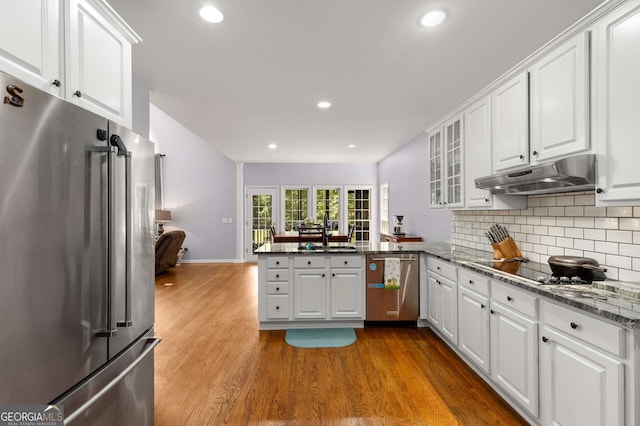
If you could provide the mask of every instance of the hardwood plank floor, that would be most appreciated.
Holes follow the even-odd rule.
[[[285,331],[259,331],[257,317],[257,266],[253,264],[183,264],[156,278],[156,334],[164,339],[155,352],[155,421],[157,425],[317,425],[519,425],[527,423],[427,328],[371,327],[356,330],[357,340],[353,345],[343,348],[302,349],[289,346],[284,340]]]

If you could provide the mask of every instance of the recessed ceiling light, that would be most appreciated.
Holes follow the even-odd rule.
[[[331,107],[331,103],[327,101],[320,101],[319,103],[318,101],[317,107],[322,109],[326,109],[330,107]]]
[[[349,148],[351,149],[356,148],[356,145],[354,144],[349,144],[348,147]]]
[[[199,13],[202,19],[209,22],[214,23],[219,23],[223,21],[224,15],[219,10],[212,6],[206,6],[200,9]]]
[[[277,145],[273,143],[272,143],[268,145],[268,148],[273,150],[274,149],[278,148],[277,147]]]
[[[431,27],[436,26],[442,23],[446,19],[446,14],[442,11],[438,10],[434,10],[426,14],[421,18],[420,23],[423,27]]]

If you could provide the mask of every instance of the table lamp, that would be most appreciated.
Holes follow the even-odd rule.
[[[155,219],[158,224],[158,235],[162,235],[164,231],[164,229],[163,224],[166,222],[170,222],[172,217],[171,216],[171,211],[167,210],[156,210],[155,213]]]

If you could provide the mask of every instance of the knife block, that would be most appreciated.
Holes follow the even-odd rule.
[[[494,259],[501,259],[505,258],[508,259],[519,258],[523,257],[522,254],[513,238],[509,237],[504,240],[498,243],[490,243],[494,249]]]

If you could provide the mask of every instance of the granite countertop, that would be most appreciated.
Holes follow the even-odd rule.
[[[524,276],[510,274],[493,268],[492,252],[467,248],[439,242],[432,243],[426,242],[412,243],[364,242],[352,244],[338,243],[330,243],[326,250],[316,244],[312,250],[300,249],[298,243],[268,243],[256,250],[257,255],[272,254],[299,254],[304,255],[337,254],[370,254],[422,252],[484,275],[501,282],[509,284],[613,321],[629,328],[640,328],[640,282],[622,282],[614,280],[597,281],[589,285],[552,285],[542,284],[536,280],[538,272],[542,275],[551,273],[548,264],[525,263],[528,269]]]
[[[306,249],[306,243],[266,243],[254,251],[257,255],[268,254],[302,254],[306,255],[331,254],[335,253],[344,254],[352,253],[367,254],[425,252],[427,244],[422,242],[416,243],[368,242],[346,243],[329,243],[325,249],[320,243],[313,243],[311,251]]]

